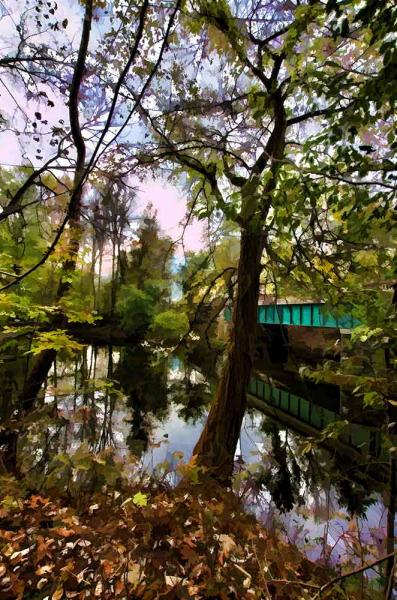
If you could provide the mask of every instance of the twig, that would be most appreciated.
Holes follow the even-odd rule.
[[[389,600],[391,597],[393,585],[394,576],[397,564],[397,561],[395,556],[394,558],[393,567],[392,567],[388,581],[387,589],[386,592],[385,596],[385,600]]]
[[[320,586],[315,584],[311,584],[298,580],[276,579],[272,579],[270,580],[266,580],[267,585],[272,584],[270,585],[276,584],[274,585],[280,584],[297,586],[298,585],[302,587],[315,589],[318,590]]]
[[[338,576],[332,579],[321,587],[317,593],[311,600],[316,600],[320,598],[324,592],[335,584],[347,578],[358,574],[364,571],[372,568],[388,559],[397,555],[397,550],[396,550],[373,562],[346,573]]]

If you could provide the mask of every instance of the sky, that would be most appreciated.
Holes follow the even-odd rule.
[[[179,239],[182,233],[184,224],[186,220],[186,209],[187,199],[184,193],[177,187],[162,179],[153,179],[149,178],[144,182],[139,184],[137,203],[137,212],[143,211],[146,206],[151,203],[157,212],[158,221],[163,232],[174,240]],[[204,222],[193,219],[191,224],[187,227],[184,236],[184,246],[186,251],[198,252],[204,247]],[[178,245],[176,252],[177,257],[183,254],[182,246]]]
[[[32,164],[36,166],[44,163],[37,162],[36,150],[37,144],[32,140],[35,132],[24,129],[26,115],[32,120],[36,110],[48,120],[48,124],[44,128],[37,119],[39,129],[51,130],[51,126],[58,126],[59,119],[68,120],[66,108],[63,101],[53,95],[50,89],[42,85],[40,87],[45,88],[49,98],[53,100],[55,105],[51,110],[46,109],[46,99],[43,106],[33,98],[27,101],[24,88],[17,84],[6,85],[0,80],[0,102],[6,116],[12,118],[13,123],[18,123],[22,133],[18,136],[5,129],[0,134],[0,166],[9,166],[27,164],[26,158]],[[138,190],[136,212],[141,213],[150,202],[155,209],[162,232],[177,241],[181,236],[186,215],[187,196],[183,191],[164,179],[153,179],[148,173],[148,180],[138,182]],[[18,0],[10,0],[6,2],[0,1],[0,36],[3,54],[14,56],[18,41],[15,26],[19,19],[21,6],[18,6]],[[60,4],[58,18],[68,17],[68,33],[74,46],[78,43],[83,9],[78,3],[74,4],[75,11],[65,2]],[[193,220],[192,224],[187,227],[184,236],[184,250],[189,251],[198,251],[203,248],[204,228],[203,222]],[[99,23],[94,20],[92,34],[93,42],[100,37]],[[45,147],[41,146],[42,162],[52,155],[52,148],[48,154]],[[181,243],[175,248],[178,259],[184,255]]]

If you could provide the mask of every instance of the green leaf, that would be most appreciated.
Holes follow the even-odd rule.
[[[148,500],[148,499],[147,495],[140,492],[137,492],[132,498],[132,502],[136,505],[140,507],[144,507],[147,506]]]

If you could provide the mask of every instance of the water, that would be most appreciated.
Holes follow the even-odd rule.
[[[20,447],[20,457],[23,470],[28,473],[44,472],[52,457],[60,453],[73,454],[83,443],[95,453],[111,447],[119,460],[136,464],[157,476],[167,471],[170,481],[175,481],[175,467],[181,459],[188,460],[205,422],[206,414],[215,388],[212,361],[200,366],[192,364],[182,357],[167,357],[158,349],[140,345],[133,348],[100,348],[88,347],[75,359],[58,357],[43,388],[38,417],[28,427]],[[292,429],[279,413],[271,418],[251,409],[245,417],[236,454],[236,491],[252,511],[271,529],[279,529],[287,539],[303,548],[309,557],[335,563],[349,557],[357,564],[373,552],[377,557],[384,546],[386,531],[386,513],[382,499],[383,484],[367,477],[364,467],[361,474],[345,468],[343,462],[328,450],[315,446],[307,451],[307,437]],[[26,372],[27,357],[15,344],[3,349],[0,365],[2,380],[0,403],[3,419],[10,411],[10,397],[15,403]],[[346,506],[356,509],[356,516],[350,516]],[[359,545],[363,549],[361,557],[357,555]],[[320,404],[325,402],[324,394],[320,394]]]

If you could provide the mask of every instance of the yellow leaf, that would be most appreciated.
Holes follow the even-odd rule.
[[[221,544],[220,562],[223,564],[225,558],[227,558],[230,554],[236,547],[236,543],[235,542],[229,535],[225,534],[221,534],[220,536],[219,534],[219,540]]]
[[[147,495],[144,494],[140,492],[138,492],[133,496],[132,500],[135,505],[142,507],[147,506],[148,500]]]
[[[361,265],[365,267],[377,266],[378,262],[377,252],[373,250],[362,250],[357,252],[353,256],[353,260]]]
[[[44,565],[36,570],[36,574],[39,576],[43,575],[46,573],[51,573],[53,569],[54,565],[53,562],[52,564]]]
[[[63,596],[63,588],[58,588],[54,593],[51,598],[51,600],[61,600],[61,599]]]
[[[127,580],[130,585],[135,586],[139,583],[140,579],[140,573],[141,569],[139,564],[137,563],[129,565],[129,569],[127,575]]]

